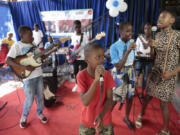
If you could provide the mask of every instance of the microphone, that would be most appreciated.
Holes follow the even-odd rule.
[[[134,43],[134,39],[131,39],[129,40],[130,44]],[[133,49],[134,51],[136,47],[134,45]]]
[[[102,73],[100,76],[100,81],[99,79],[100,83],[100,94],[99,105],[98,114],[100,114],[101,103],[102,101],[101,102],[102,98],[103,88],[104,79]],[[105,69],[103,65],[102,64],[101,67],[104,71]],[[96,123],[96,121],[94,121],[94,126]]]
[[[155,40],[155,35],[157,30],[157,26],[153,26],[151,30],[152,30],[152,39]]]
[[[104,79],[103,75],[100,75],[100,81],[99,79],[100,83],[100,90],[102,94],[103,90]],[[104,66],[102,64],[102,69],[105,70]]]
[[[153,48],[154,47],[155,35],[157,30],[157,26],[153,26],[151,30],[152,30],[152,35],[153,43],[151,47]]]
[[[134,39],[130,39],[129,41],[130,43],[134,43]]]
[[[115,25],[118,29],[120,24],[118,23],[117,23]]]
[[[100,75],[100,88],[101,94],[103,91],[103,87],[104,79],[102,75]]]

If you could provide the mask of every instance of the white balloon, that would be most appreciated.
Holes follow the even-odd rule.
[[[112,17],[117,17],[119,13],[118,9],[116,8],[111,8],[109,11],[109,15]]]
[[[112,5],[110,1],[112,0],[108,0],[106,3],[106,7],[107,9],[111,9]]]
[[[122,2],[120,6],[119,7],[119,11],[121,12],[125,12],[127,10],[127,6],[128,7],[126,2]]]
[[[120,10],[120,12],[125,12],[127,10],[127,6],[126,2],[123,1],[125,0],[107,0],[106,4],[106,8],[109,9],[109,14],[111,17],[115,17],[118,16]],[[117,2],[119,3],[116,3]]]
[[[123,5],[124,1],[122,0],[120,0],[120,2],[117,8],[119,11]]]
[[[120,2],[118,3],[124,2],[124,0],[117,0]]]

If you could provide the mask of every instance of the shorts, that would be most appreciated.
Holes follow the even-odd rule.
[[[95,135],[96,133],[95,127],[87,127],[81,124],[80,123],[79,134],[80,135]],[[111,124],[104,126],[102,130],[99,134],[100,135],[114,135],[113,126],[114,125]]]
[[[133,66],[129,66],[127,67],[123,67],[119,73],[116,69],[112,70],[113,77],[115,81],[117,86],[115,87],[117,88],[113,88],[113,101],[118,101],[125,102],[123,101],[127,98],[125,97],[132,98],[130,97],[134,96],[135,86],[134,87],[135,83],[134,85],[135,77],[134,70]]]

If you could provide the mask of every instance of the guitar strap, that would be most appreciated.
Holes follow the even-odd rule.
[[[22,55],[24,55],[30,52],[32,52],[38,47],[36,46],[32,43],[32,47],[30,48],[29,49],[25,54]],[[18,45],[18,50],[20,50],[19,46]],[[21,42],[22,42],[22,41],[21,40]]]
[[[83,40],[84,35],[83,37],[84,33],[82,33],[81,36],[80,42],[80,46],[78,47],[80,47]]]
[[[32,46],[27,53],[30,52],[34,52],[37,47],[37,46],[32,43]]]
[[[81,48],[80,47],[83,40],[83,36],[84,38],[83,33],[81,33],[80,42],[79,43],[79,47],[75,49]]]

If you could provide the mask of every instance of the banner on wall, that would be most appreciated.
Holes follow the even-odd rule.
[[[46,31],[47,35],[49,35],[49,34],[54,37],[61,37],[68,36],[72,36],[72,35],[74,31],[73,26],[73,22],[76,20],[80,20],[83,27],[91,23],[93,19],[93,10],[91,9],[81,9],[77,10],[73,10],[57,11],[45,11],[41,12],[42,21],[43,21]],[[90,37],[90,33],[86,33],[89,35]]]

